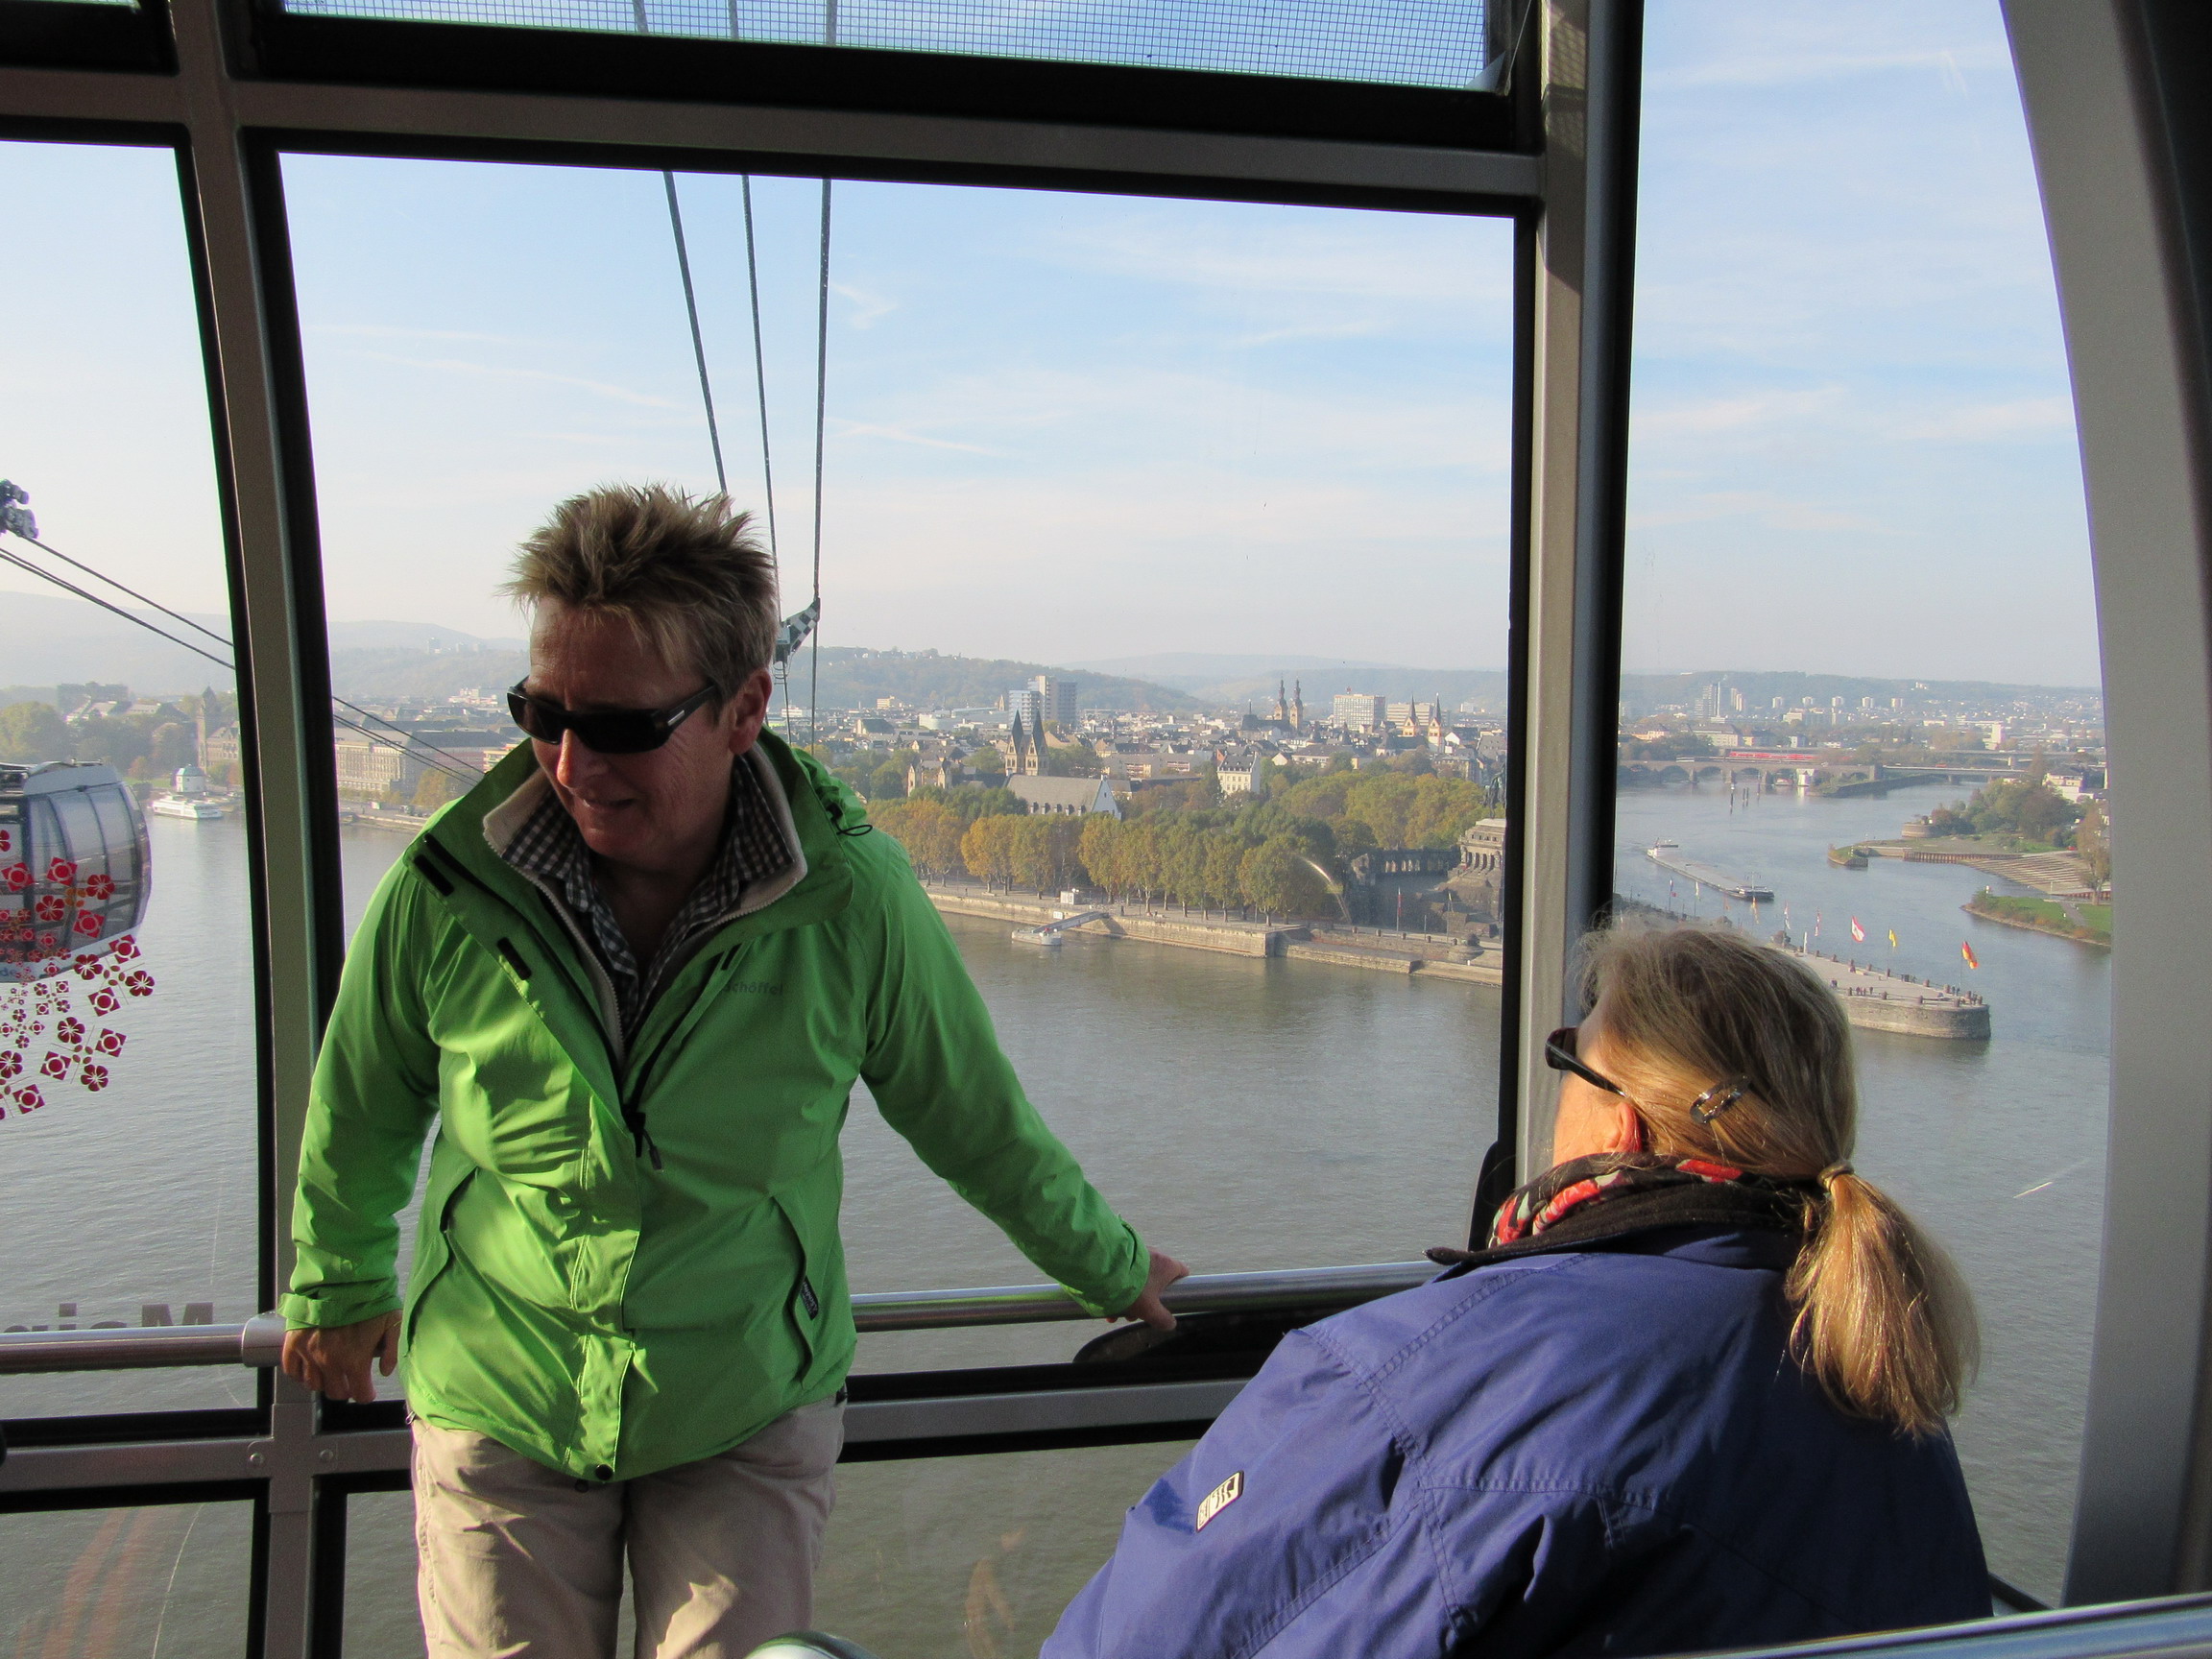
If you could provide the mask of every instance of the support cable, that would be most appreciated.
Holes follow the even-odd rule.
[[[768,525],[771,558],[780,564],[770,443],[768,402],[766,397],[764,357],[751,180],[749,174],[741,178],[744,227],[751,310],[753,348],[755,356],[765,508]]]
[[[727,500],[728,485],[718,427],[675,178],[672,170],[662,170],[668,212],[680,272],[694,355],[719,492]]]
[[[0,549],[0,561],[33,575],[144,629],[171,644],[199,656],[235,676],[235,662],[173,635],[140,615],[108,601],[5,549]],[[392,722],[333,695],[330,702],[343,709],[389,729],[398,738],[402,747],[411,746],[421,752],[417,758],[456,781],[472,785],[485,774],[454,756]],[[77,568],[171,616],[228,648],[235,649],[230,640],[151,600],[87,565],[60,553],[38,541],[23,538]],[[335,713],[334,721],[376,740],[391,741],[383,734]]]
[[[815,434],[812,559],[812,607],[817,617],[810,643],[809,748],[818,741],[819,658],[826,411],[827,360],[827,337],[830,269],[832,181],[826,178],[822,182],[818,313],[817,393]],[[831,0],[830,26],[834,30],[834,0]]]
[[[768,401],[766,394],[763,335],[758,282],[756,231],[750,175],[742,175],[741,188],[763,481],[763,495],[768,525],[770,556],[777,571],[779,596],[781,591],[781,572],[773,473]],[[790,739],[793,720],[788,673],[788,652],[778,651],[773,661],[774,678],[782,694],[784,737]]]

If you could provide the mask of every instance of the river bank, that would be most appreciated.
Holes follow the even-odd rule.
[[[1088,915],[1068,930],[1243,956],[1314,961],[1344,968],[1492,985],[1503,984],[1503,955],[1495,949],[1474,952],[1437,936],[1304,924],[1255,922],[1224,915],[1192,916],[1163,910],[1129,909],[1128,905],[1079,907],[996,892],[930,884],[925,888],[939,910],[1032,928]]]
[[[2109,950],[2112,942],[2109,921],[2109,906],[2076,906],[2052,899],[2032,899],[2022,896],[1997,894],[1985,888],[1960,907],[1969,914],[1999,925],[2052,934],[2092,947]],[[2094,910],[2105,919],[2102,927],[2090,914]]]

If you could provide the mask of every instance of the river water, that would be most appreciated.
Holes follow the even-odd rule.
[[[1496,1118],[1498,994],[1483,987],[1078,936],[1055,951],[1015,944],[1003,924],[948,919],[1029,1093],[1104,1191],[1153,1240],[1200,1271],[1400,1260],[1465,1236],[1472,1177]],[[2036,1595],[2055,1595],[2062,1570],[2093,1313],[2102,1196],[2108,970],[2104,951],[1972,919],[1958,908],[1984,878],[1967,868],[1880,862],[1864,873],[1826,865],[1829,843],[1887,834],[1936,797],[1826,801],[1776,795],[1734,806],[1721,789],[1627,793],[1621,804],[1620,890],[1666,903],[1668,880],[1639,850],[1665,835],[1691,856],[1767,881],[1798,928],[1847,953],[1854,913],[1882,959],[1895,927],[1897,968],[1981,990],[1993,1005],[1992,1040],[1966,1045],[1862,1032],[1862,1170],[1895,1193],[1956,1252],[1976,1290],[1984,1326],[1985,1364],[1958,1431],[1994,1567]],[[253,1111],[243,837],[237,824],[155,821],[156,899],[141,939],[162,985],[132,1024],[129,1068],[98,1097],[70,1091],[36,1116],[0,1122],[14,1247],[0,1276],[0,1319],[46,1324],[70,1301],[84,1323],[211,1299],[222,1321],[251,1310]],[[1111,1540],[1117,1516],[1174,1448],[1134,1448],[849,1467],[824,1586],[824,1622],[902,1657],[1029,1650]],[[862,1094],[848,1129],[847,1235],[856,1289],[1034,1282],[1037,1272],[924,1169]],[[404,1497],[357,1500],[353,1653],[412,1651]],[[5,1381],[0,1414],[228,1404],[252,1398],[243,1373],[213,1371]],[[859,1364],[873,1370],[1064,1358],[1096,1327],[1051,1326],[868,1338]],[[404,845],[389,832],[350,830],[344,845],[349,913]],[[1965,970],[1960,941],[1971,940],[1983,966]]]

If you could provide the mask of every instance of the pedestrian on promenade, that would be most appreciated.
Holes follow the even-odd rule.
[[[1971,1309],[1955,1270],[1896,1206],[1850,1166],[1857,1104],[1848,1027],[1836,996],[1801,964],[1732,931],[1687,927],[1616,932],[1593,942],[1583,1025],[1553,1033],[1546,1054],[1563,1077],[1549,1169],[1505,1199],[1479,1249],[1430,1252],[1452,1266],[1434,1282],[1291,1333],[1194,1449],[1129,1511],[1116,1553],[1065,1613],[1043,1659],[1194,1659],[1231,1653],[1257,1659],[1518,1659],[1723,1650],[1987,1617],[1991,1597],[1977,1528],[1948,1431],[1975,1348]]]
[[[805,1626],[842,1438],[843,1386],[855,1343],[840,1238],[838,1137],[856,1080],[927,1164],[1093,1311],[1172,1326],[1160,1293],[1185,1271],[1115,1214],[1024,1097],[950,938],[894,841],[869,832],[858,803],[812,758],[765,731],[779,607],[771,560],[729,503],[653,488],[603,488],[566,501],[524,544],[509,589],[531,613],[530,671],[509,701],[528,738],[427,827],[379,886],[351,946],[313,1084],[300,1170],[284,1370],[332,1399],[365,1401],[402,1356],[414,1430],[420,1605],[431,1655],[612,1659],[627,1554],[642,1656],[734,1659],[776,1632]],[[406,1296],[395,1277],[397,1228],[430,1127],[437,1126]]]

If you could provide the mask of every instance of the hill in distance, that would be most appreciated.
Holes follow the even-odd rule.
[[[1075,678],[1081,706],[1135,712],[1197,712],[1213,704],[1168,685],[1026,661],[826,645],[820,652],[818,700],[822,709],[871,709],[887,696],[912,709],[995,707],[1008,689],[1043,673]],[[507,686],[527,673],[527,658],[519,642],[487,640],[443,645],[439,651],[392,645],[346,646],[334,635],[331,663],[333,689],[353,701],[442,700],[466,687]],[[789,682],[793,702],[805,704],[815,664],[805,650],[791,666]]]
[[[871,708],[885,696],[921,709],[996,706],[1006,690],[1043,673],[1075,678],[1080,706],[1136,712],[1191,712],[1250,707],[1265,713],[1281,681],[1303,681],[1309,713],[1326,713],[1332,696],[1346,688],[1399,700],[1441,698],[1449,709],[1467,702],[1496,715],[1505,712],[1507,685],[1502,669],[1428,668],[1288,653],[1278,656],[1176,653],[1053,663],[829,645],[819,653],[819,703],[825,709]],[[114,613],[61,595],[0,591],[10,636],[0,654],[0,682],[14,699],[65,683],[127,684],[139,696],[177,695],[211,685],[228,690],[229,677],[217,663]],[[522,639],[472,636],[436,623],[372,619],[330,624],[332,686],[354,701],[441,701],[465,688],[506,686],[527,672]],[[2098,688],[1771,672],[1624,673],[1621,692],[1631,715],[1695,700],[1700,688],[1719,680],[1744,692],[1751,714],[1768,710],[1772,698],[1911,698],[1995,707],[2020,698],[2096,697]],[[228,648],[156,613],[145,619],[220,658]],[[803,698],[813,661],[806,654],[793,667],[792,689]],[[187,613],[201,626],[228,638],[228,616]]]

